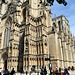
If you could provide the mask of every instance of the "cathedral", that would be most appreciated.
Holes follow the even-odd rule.
[[[14,67],[15,71],[17,71],[21,69],[25,71],[30,71],[32,66],[35,65],[38,70],[43,66],[46,66],[48,70],[49,68],[49,63],[53,64],[52,65],[52,68],[56,68],[57,66],[62,68],[70,66],[75,66],[75,38],[70,31],[69,22],[64,15],[59,16],[52,19],[51,16],[51,10],[50,10],[48,2],[45,0],[1,0],[0,3],[0,68],[4,69],[4,68],[9,70],[10,72]],[[49,60],[45,60],[49,58],[51,59]]]

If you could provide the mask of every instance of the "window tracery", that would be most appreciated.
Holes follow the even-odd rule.
[[[11,18],[9,17],[6,21],[4,34],[4,42],[3,47],[6,48],[4,47],[9,47],[10,34],[11,26]]]

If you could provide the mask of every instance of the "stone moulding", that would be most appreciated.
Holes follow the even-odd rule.
[[[29,4],[29,1],[27,1],[23,3],[21,7],[23,8],[24,7]]]

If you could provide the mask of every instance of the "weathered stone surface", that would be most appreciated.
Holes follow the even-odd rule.
[[[64,68],[65,67],[71,66],[75,65],[75,39],[70,32],[69,26],[69,22],[68,21],[64,15],[58,16],[60,17],[55,17],[53,20],[51,17],[51,12],[49,6],[45,6],[45,4],[44,3],[39,4],[40,2],[40,0],[29,0],[29,2],[25,0],[24,2],[22,1],[21,0],[18,4],[16,0],[3,4],[0,8],[1,9],[0,14],[0,64],[1,62],[0,67],[2,69],[7,66],[8,70],[11,71],[13,67],[15,70],[15,71],[23,69],[25,71],[30,71],[33,65],[35,65],[35,69],[41,70],[40,69],[43,65],[46,66],[47,69],[49,69],[49,65],[50,61],[45,61],[45,58],[47,58],[51,57],[52,68],[56,68],[56,66]],[[36,73],[32,74],[34,75]],[[43,2],[43,0],[41,1]]]

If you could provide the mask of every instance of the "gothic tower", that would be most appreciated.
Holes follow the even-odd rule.
[[[46,61],[46,59],[51,58],[52,67],[55,68],[56,66],[61,67],[63,68],[64,66],[68,67],[70,65],[75,65],[75,59],[74,57],[75,53],[74,48],[75,50],[75,38],[73,38],[71,33],[70,32],[68,21],[63,15],[56,18],[57,17],[55,17],[52,22],[51,15],[51,11],[47,2],[47,0],[4,0],[0,1],[0,36],[0,68],[5,68],[9,70],[10,72],[14,67],[15,71],[21,70],[28,71],[28,70],[30,71],[32,66],[35,65],[38,70],[43,66],[46,66],[48,70],[49,68],[49,66],[50,60]]]
[[[39,0],[29,0],[29,1],[27,0],[23,5],[22,10],[23,8],[23,15],[22,13],[23,17],[23,20],[21,25],[19,26],[23,26],[25,27],[24,32],[24,49],[23,53],[24,51],[23,58],[23,70],[30,70],[33,64],[34,65],[36,66],[36,69],[40,69],[43,65],[48,66],[48,63],[50,62],[46,61],[45,62],[45,58],[48,58],[49,56],[49,52],[50,54],[49,50],[49,46],[48,41],[49,41],[48,36],[48,34],[51,29],[52,24],[51,17],[51,12],[49,8],[49,6],[45,6],[46,2],[42,0],[43,1]],[[21,66],[18,67],[21,68]]]

